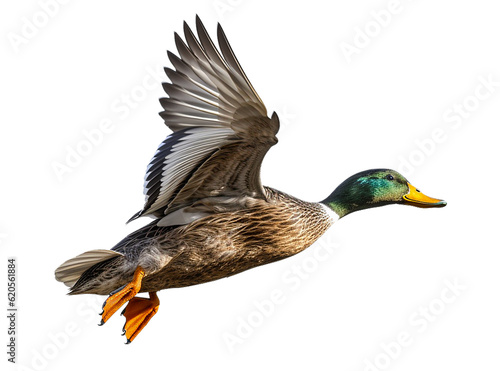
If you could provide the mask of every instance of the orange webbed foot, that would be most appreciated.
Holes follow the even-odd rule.
[[[101,314],[102,317],[100,325],[103,325],[124,303],[134,298],[135,295],[140,291],[142,279],[145,275],[144,270],[139,266],[135,271],[132,281],[117,292],[112,293],[104,303],[103,307],[103,311]]]
[[[159,300],[155,292],[150,292],[149,294],[150,298],[135,297],[129,301],[127,306],[122,313],[126,318],[126,322],[123,328],[123,335],[125,335],[127,339],[127,344],[133,341],[135,338],[142,330],[153,316],[157,313],[159,306]]]

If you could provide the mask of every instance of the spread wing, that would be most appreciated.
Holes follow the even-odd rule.
[[[279,121],[275,112],[271,118],[267,118],[267,110],[239,64],[220,25],[216,29],[220,52],[214,45],[200,19],[196,17],[197,38],[185,22],[184,29],[185,42],[175,33],[175,40],[179,57],[168,51],[168,56],[175,70],[165,68],[166,73],[171,82],[162,84],[168,97],[159,100],[165,110],[160,113],[166,124],[173,132],[161,143],[146,172],[144,190],[146,200],[143,209],[133,216],[131,220],[147,215],[163,218],[161,225],[184,224],[210,213],[244,206],[247,198],[266,198],[260,179],[260,169],[262,160],[269,148],[278,142],[276,136],[279,129]]]

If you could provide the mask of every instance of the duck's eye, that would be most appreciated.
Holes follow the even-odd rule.
[[[394,178],[391,174],[387,174],[385,178],[388,180],[394,180]]]

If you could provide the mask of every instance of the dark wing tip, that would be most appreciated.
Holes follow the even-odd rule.
[[[202,23],[201,19],[198,14],[196,14],[195,21],[196,27],[204,27],[203,25],[203,21]]]
[[[217,26],[217,37],[219,41],[219,45],[221,39],[226,41],[227,43],[227,38],[222,27],[220,23],[218,23]]]
[[[219,21],[217,24],[217,33],[221,33],[224,34],[224,32],[221,24],[220,23]]]
[[[191,30],[189,26],[185,20],[183,24],[183,28],[184,34],[185,34],[189,32],[191,32]]]
[[[139,218],[142,214],[143,210],[142,210],[138,212],[133,215],[126,223],[127,224]]]
[[[177,43],[179,42],[183,42],[182,38],[180,36],[177,32],[174,32],[174,39],[177,47]]]
[[[197,15],[196,20],[196,29],[199,36],[201,35],[199,34],[205,34],[210,39],[209,35],[203,23],[199,17]]]
[[[280,126],[280,121],[278,116],[276,112],[274,111],[271,117],[271,122],[273,126],[273,128],[275,135],[278,133]]]
[[[237,59],[236,58],[233,51],[228,39],[220,23],[218,23],[217,26],[217,39],[221,47],[225,46],[235,59]]]

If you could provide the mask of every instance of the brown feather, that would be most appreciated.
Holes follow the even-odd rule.
[[[151,268],[142,282],[141,292],[156,291],[169,288],[190,286],[230,276],[255,267],[277,261],[301,252],[313,243],[331,226],[334,221],[320,204],[305,202],[284,193],[265,187],[267,201],[259,199],[248,199],[248,208],[211,215],[184,226],[174,227],[158,227],[154,222],[125,239],[125,243],[120,244],[113,249],[125,255],[123,259],[112,261],[107,268],[100,265],[101,274],[93,275],[85,282],[79,282],[75,293],[85,293],[108,294],[131,280],[134,270],[145,255],[150,254],[153,261],[164,259],[162,268]]]

